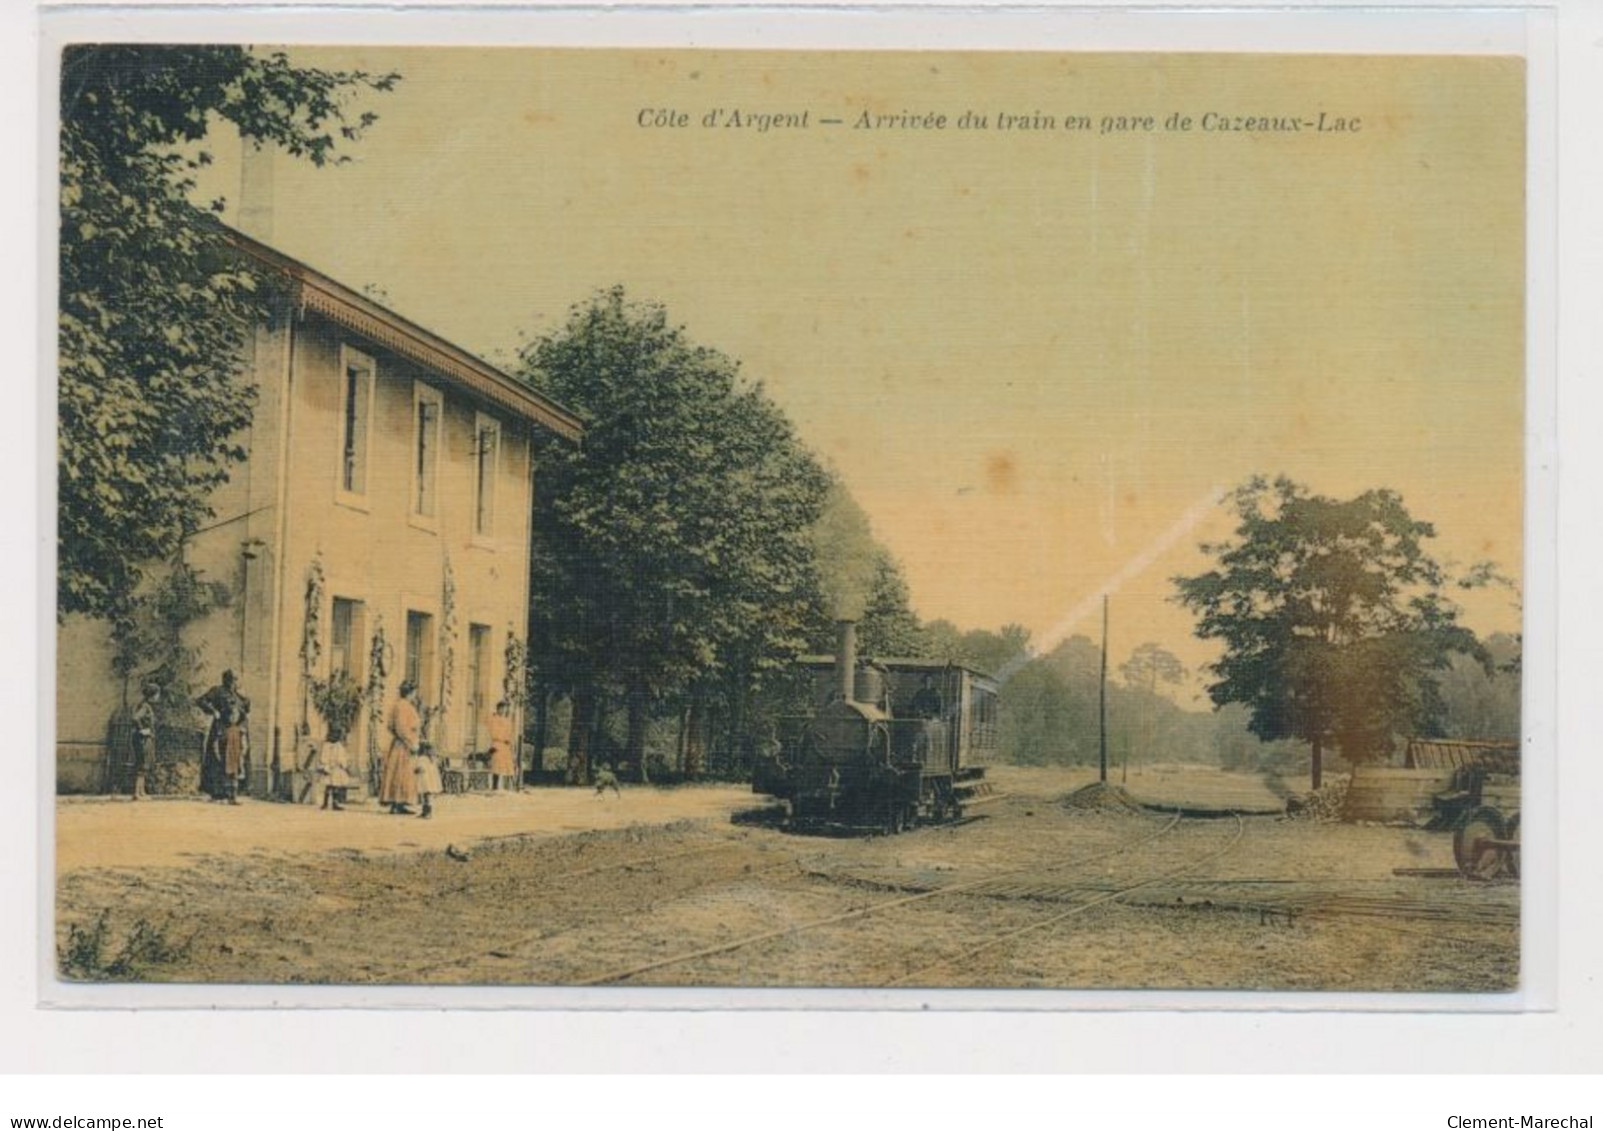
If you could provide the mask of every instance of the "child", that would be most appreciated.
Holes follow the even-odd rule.
[[[414,757],[413,768],[416,776],[417,790],[421,803],[420,818],[432,818],[432,796],[443,791],[443,785],[431,743],[425,741],[419,744],[418,752]]]
[[[342,736],[331,730],[327,739],[318,747],[313,760],[314,777],[324,785],[321,809],[343,811],[346,791],[353,783],[354,778],[349,763],[349,755]]]
[[[594,779],[597,799],[602,797],[607,789],[611,789],[615,795],[621,798],[621,792],[618,780],[613,771],[610,763],[604,763],[597,772]]]
[[[133,738],[133,777],[131,789],[132,800],[140,800],[146,796],[146,776],[154,744],[156,728],[155,706],[160,701],[160,686],[154,680],[146,680],[141,687],[141,699],[132,712]]]

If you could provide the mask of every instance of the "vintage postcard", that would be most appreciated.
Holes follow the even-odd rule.
[[[1520,821],[1526,257],[1526,63],[1520,56],[178,45],[83,41],[60,55],[54,970],[60,985],[931,988],[1512,994],[1522,986]]]

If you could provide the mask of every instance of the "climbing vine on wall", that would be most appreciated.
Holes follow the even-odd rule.
[[[323,650],[322,633],[322,612],[326,581],[321,555],[314,556],[308,568],[305,588],[303,634],[299,652],[303,675],[309,680],[315,677]]]
[[[433,711],[427,714],[430,721],[436,714],[443,719],[449,713],[454,689],[454,646],[457,628],[456,591],[453,567],[448,553],[444,558],[440,637],[441,679],[439,701]],[[437,733],[433,737],[437,743],[443,735]]]
[[[299,652],[302,678],[300,720],[297,724],[297,742],[310,732],[309,698],[323,649],[322,634],[322,611],[325,588],[325,574],[320,552],[312,558],[307,570],[304,594],[303,631]]]
[[[184,725],[191,721],[195,677],[202,659],[200,650],[184,644],[185,627],[230,603],[232,593],[226,583],[206,580],[198,570],[179,561],[145,591],[125,603],[111,621],[111,663],[114,673],[123,681],[125,701],[135,674],[140,673],[140,683],[147,679],[162,687],[163,697],[157,714],[176,725]]]
[[[375,628],[369,651],[365,697],[368,711],[368,741],[370,761],[377,759],[382,732],[383,718],[388,672],[392,661],[392,650],[386,639],[381,613],[375,620]]]
[[[507,639],[504,655],[504,669],[502,697],[515,711],[522,707],[526,698],[525,688],[526,672],[526,648],[516,635],[510,623],[507,630]]]

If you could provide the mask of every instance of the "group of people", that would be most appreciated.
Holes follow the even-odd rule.
[[[433,799],[445,789],[434,746],[424,738],[424,714],[415,680],[405,679],[400,686],[398,696],[389,713],[386,726],[390,741],[380,767],[377,799],[393,815],[433,816]],[[343,792],[357,783],[342,736],[332,736],[321,745],[311,767],[324,787],[323,809],[341,810]],[[509,701],[502,700],[489,720],[489,769],[494,790],[515,779],[514,733]]]
[[[414,679],[404,680],[386,721],[390,742],[380,767],[378,800],[392,814],[432,817],[434,797],[445,789],[434,748],[423,736],[423,711]],[[248,721],[251,701],[240,692],[235,672],[224,671],[221,682],[196,700],[197,707],[211,718],[201,764],[201,790],[214,801],[236,805],[249,754]],[[346,790],[359,783],[342,734],[330,733],[305,766],[323,787],[323,809],[342,810]],[[133,799],[146,797],[146,779],[155,741],[156,707],[161,697],[160,685],[148,679],[142,686],[140,700],[131,713],[133,736]],[[515,780],[517,769],[510,702],[502,699],[488,721],[489,752],[488,768],[494,790]]]

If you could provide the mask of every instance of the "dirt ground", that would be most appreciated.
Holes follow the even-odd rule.
[[[957,822],[890,837],[802,836],[784,831],[760,799],[735,787],[631,788],[599,800],[589,790],[553,789],[447,798],[432,821],[382,815],[371,805],[337,813],[259,802],[230,807],[192,801],[61,800],[58,806],[58,941],[67,977],[257,983],[1048,987],[1499,991],[1518,984],[1518,883],[1471,883],[1451,875],[1451,837],[1441,833],[1223,814],[1274,810],[1276,792],[1259,778],[1180,766],[1131,768],[1125,788],[1144,803],[1219,811],[1211,820],[1138,807],[1119,796],[1075,797],[1089,772],[996,767],[989,776],[1004,795]]]

